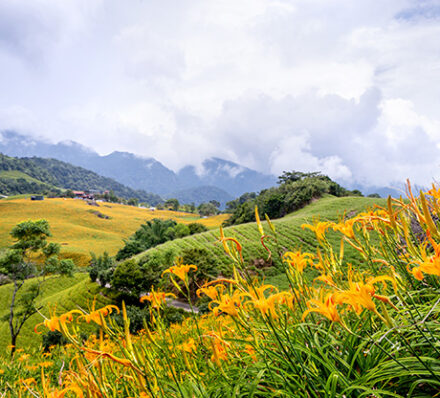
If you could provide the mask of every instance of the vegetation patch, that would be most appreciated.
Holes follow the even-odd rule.
[[[410,203],[389,199],[385,206],[358,213],[352,217],[333,221],[316,219],[300,228],[312,232],[318,245],[312,252],[293,246],[281,256],[282,272],[288,283],[284,291],[250,273],[243,257],[244,247],[240,240],[221,230],[219,239],[222,248],[230,259],[230,277],[218,277],[196,288],[191,282],[200,269],[194,264],[177,263],[161,273],[174,286],[172,291],[152,288],[139,300],[146,306],[147,320],[137,335],[130,332],[129,312],[124,304],[119,308],[113,305],[54,314],[47,324],[60,332],[70,344],[51,350],[51,360],[44,363],[24,352],[8,366],[1,366],[0,387],[12,394],[19,389],[24,393],[30,388],[19,377],[20,372],[32,379],[33,394],[70,394],[80,396],[85,391],[97,398],[102,390],[111,396],[178,397],[225,396],[272,397],[421,397],[438,395],[440,383],[440,356],[438,350],[440,338],[439,309],[440,273],[440,235],[438,222],[440,203],[440,190],[435,188],[419,197],[410,196]],[[258,238],[267,254],[276,255],[279,224],[262,224],[256,215]],[[178,295],[186,297],[191,310],[188,316],[171,323],[166,319],[169,299]],[[80,334],[86,323],[94,323],[99,331],[85,340]],[[203,315],[197,312],[192,303],[194,295],[208,301]],[[348,247],[354,248],[361,258],[357,263],[346,257]],[[329,237],[335,233],[339,242],[337,251]],[[421,229],[416,235],[411,228],[414,218]],[[109,315],[120,311],[122,319],[116,320]],[[60,360],[69,365],[60,371]]]
[[[134,233],[145,221],[155,219],[172,219],[181,224],[189,224],[195,221],[204,225],[209,229],[217,227],[226,219],[228,215],[222,215],[206,218],[200,218],[193,214],[163,210],[152,210],[118,204],[112,204],[105,208],[105,214],[111,218],[105,220],[88,211],[94,209],[87,205],[85,201],[74,199],[46,199],[42,201],[34,201],[19,198],[17,199],[0,199],[0,249],[8,246],[13,242],[8,232],[18,223],[26,220],[43,218],[48,220],[53,234],[56,240],[64,243],[60,253],[60,257],[74,259],[76,265],[84,267],[89,264],[91,251],[101,256],[106,250],[110,255],[115,255],[124,244],[124,240]]]

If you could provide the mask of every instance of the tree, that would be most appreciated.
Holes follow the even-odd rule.
[[[214,215],[218,213],[218,209],[217,208],[214,204],[210,203],[201,203],[198,207],[197,209],[200,215],[203,216],[207,216]]]
[[[119,250],[116,256],[117,261],[123,260],[157,245],[164,243],[169,240],[173,239],[174,228],[177,224],[174,220],[170,220],[152,219],[154,220],[149,220],[138,229],[129,239],[125,240],[125,246]]]
[[[204,225],[200,223],[195,222],[193,223],[188,224],[189,232],[190,230],[190,235],[203,232],[208,231],[208,228]]]
[[[305,178],[325,177],[319,172],[310,172],[306,173],[297,171],[288,172],[284,170],[282,175],[278,177],[278,184],[284,184],[290,182],[294,182],[299,181]]]
[[[127,203],[128,205],[137,207],[139,204],[139,200],[136,198],[132,198],[128,199]]]
[[[89,273],[90,278],[92,282],[96,282],[98,280],[101,285],[105,287],[107,283],[110,283],[110,279],[112,274],[112,270],[115,266],[115,262],[113,258],[109,256],[108,252],[105,251],[102,256],[96,256],[95,253],[91,253],[91,259],[89,267],[87,269]]]
[[[178,211],[179,207],[179,202],[178,200],[174,198],[169,198],[164,204],[165,208],[167,208],[174,211]]]
[[[13,228],[10,234],[16,240],[0,259],[0,274],[7,276],[13,283],[12,296],[9,306],[9,314],[5,317],[8,321],[11,339],[11,356],[14,355],[17,339],[26,321],[39,310],[35,303],[42,290],[42,286],[49,274],[72,275],[74,268],[73,260],[58,260],[60,245],[47,242],[47,238],[51,236],[48,222],[44,220],[33,221],[29,220],[18,224]],[[38,264],[31,259],[36,258],[39,253],[43,261]],[[35,277],[30,282],[25,285],[25,280]]]
[[[208,202],[212,204],[217,208],[219,208],[221,204],[219,201],[215,200],[211,200]]]

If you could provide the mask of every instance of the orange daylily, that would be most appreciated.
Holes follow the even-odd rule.
[[[320,242],[325,237],[325,233],[327,229],[331,227],[333,223],[329,222],[325,221],[327,222],[315,222],[314,225],[306,224],[302,224],[301,227],[303,229],[309,229],[314,232],[315,232],[317,238]]]
[[[337,310],[337,304],[333,293],[328,293],[323,301],[312,299],[308,300],[307,305],[309,308],[303,314],[302,319],[304,320],[309,313],[315,312],[325,316],[325,317],[334,322],[342,323],[339,314]],[[316,307],[311,307],[312,304]]]
[[[225,252],[228,255],[236,261],[240,261],[243,262],[242,249],[242,247],[240,243],[235,238],[229,237],[225,237],[223,228],[221,226],[220,229],[220,236],[219,240],[222,244]],[[229,246],[227,242],[228,242],[230,241],[235,244],[235,248],[232,244],[230,249]]]
[[[334,281],[331,275],[327,274],[321,274],[321,275],[315,278],[314,280],[322,281],[324,283],[330,286],[334,287],[336,286]]]
[[[293,304],[294,298],[293,294],[289,292],[282,292],[278,293],[276,288],[271,285],[262,285],[262,286],[251,289],[246,293],[242,293],[242,296],[248,296],[251,300],[246,303],[246,306],[252,306],[260,311],[264,315],[270,314],[274,319],[278,318],[275,308],[275,304],[286,304],[289,308],[293,308]],[[276,291],[277,293],[267,296],[265,295],[266,291]]]
[[[212,356],[211,357],[211,361],[215,362],[218,366],[222,366],[220,361],[226,361],[227,359],[227,354],[226,347],[230,346],[231,345],[214,333],[210,333],[208,336],[213,338],[211,341],[213,352]]]
[[[432,255],[428,255],[426,249],[427,243],[422,244],[420,252],[422,259],[412,262],[418,266],[409,271],[414,275],[415,278],[422,281],[424,277],[423,273],[431,275],[440,276],[440,244],[438,244],[434,241],[428,232],[428,238],[430,242],[434,249],[434,253]]]
[[[191,264],[189,265],[176,265],[171,267],[163,272],[162,275],[168,273],[172,275],[175,275],[183,281],[185,282],[187,277],[188,272],[192,269],[197,272],[197,266]]]
[[[103,321],[105,316],[109,315],[113,310],[114,308],[118,313],[120,312],[118,307],[114,305],[109,305],[97,310],[94,310],[94,303],[92,309],[92,311],[88,314],[84,314],[77,319],[84,319],[88,324],[92,321],[101,326],[103,326]]]
[[[73,310],[59,316],[55,316],[55,310],[54,310],[51,318],[46,319],[41,323],[37,324],[34,329],[34,333],[40,334],[37,330],[40,325],[44,325],[46,327],[51,331],[57,331],[61,332],[63,327],[68,323],[72,322],[73,320],[73,314],[76,313],[83,314],[78,310]]]
[[[372,298],[380,299],[379,300],[394,306],[389,298],[385,296],[377,294],[374,284],[381,282],[386,286],[386,280],[394,284],[396,280],[388,276],[378,276],[380,277],[371,278],[367,283],[361,282],[354,282],[349,279],[349,289],[336,293],[335,298],[338,303],[350,304],[357,314],[361,313],[363,308],[367,309],[377,314],[376,306]]]
[[[218,299],[219,295],[220,294],[224,292],[225,286],[221,284],[215,284],[217,285],[206,286],[206,285],[197,290],[197,295],[199,298],[202,293],[206,295],[212,300],[214,300]]]
[[[195,339],[191,338],[186,342],[185,342],[178,346],[179,348],[188,353],[191,353],[195,351],[196,349]]]
[[[291,252],[286,252],[283,257],[283,261],[288,263],[295,269],[300,273],[302,273],[304,269],[307,265],[311,265],[313,264],[312,260],[314,257],[314,255],[310,253],[302,253],[298,250],[299,251]]]
[[[152,307],[157,309],[158,308],[164,303],[166,302],[166,297],[172,297],[176,298],[176,296],[172,293],[158,292],[154,291],[154,288],[152,288],[152,291],[145,295],[140,298],[140,302],[142,303],[146,301],[150,302]]]
[[[342,234],[351,239],[355,238],[354,232],[353,230],[353,226],[356,220],[357,219],[350,219],[343,222],[337,223],[332,225],[333,230],[341,232]]]
[[[224,313],[228,314],[232,316],[238,316],[238,310],[241,306],[241,295],[238,291],[234,291],[232,296],[225,294],[220,296],[220,300],[214,300],[209,304],[209,308],[212,310],[215,315],[219,315],[220,313]],[[212,308],[213,303],[219,304],[216,307]]]

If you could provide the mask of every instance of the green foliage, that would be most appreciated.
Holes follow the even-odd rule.
[[[97,308],[111,303],[110,299],[106,296],[106,290],[101,288],[98,284],[90,282],[88,275],[81,273],[75,273],[73,277],[59,276],[54,276],[46,277],[44,284],[41,285],[41,291],[34,303],[35,307],[41,309],[38,311],[49,319],[56,306],[57,314],[78,308],[89,309],[95,299]],[[12,296],[14,288],[13,283],[0,286],[0,296],[2,299],[0,302],[0,358],[4,357],[7,352],[7,348],[10,344],[9,327],[8,321],[10,300]],[[17,348],[36,348],[41,344],[44,334],[39,335],[34,332],[34,327],[45,319],[38,313],[34,313],[24,324],[17,341]],[[21,295],[21,290],[26,290],[28,285],[34,284],[43,278],[32,278],[26,280],[23,285],[18,294]],[[16,310],[21,311],[24,309],[18,305]],[[39,328],[38,331],[44,331],[44,328]],[[95,328],[90,328],[91,333]]]
[[[127,305],[126,310],[127,316],[129,320],[129,329],[131,333],[136,333],[143,329],[146,324],[149,328],[153,327],[150,322],[150,311],[148,306],[140,307],[137,305]],[[163,310],[162,316],[164,321],[167,326],[171,324],[181,323],[185,317],[185,312],[180,309],[168,306]],[[121,313],[113,313],[112,317],[120,328],[124,328],[124,322],[123,317]]]
[[[130,238],[125,241],[125,246],[119,250],[115,259],[119,261],[127,258],[172,239],[174,238],[172,233],[177,223],[173,220],[168,220],[154,219],[148,221],[139,228]]]
[[[163,271],[170,266],[173,262],[175,254],[174,250],[167,250],[165,251],[152,253],[144,256],[139,259],[130,259],[118,264],[112,273],[110,285],[112,290],[116,293],[121,296],[120,299],[126,298],[127,300],[136,304],[141,294],[150,291],[153,286],[159,286],[163,282],[162,277]]]
[[[278,184],[284,184],[286,183],[299,181],[306,178],[313,178],[317,177],[322,176],[319,172],[311,172],[307,173],[296,171],[289,172],[285,171],[284,170],[282,175],[278,177]]]
[[[119,250],[116,256],[117,261],[123,260],[163,243],[177,238],[181,238],[189,235],[208,230],[202,224],[192,223],[188,225],[184,224],[178,224],[173,220],[169,220],[153,219],[142,225],[129,239],[125,240],[125,246]]]
[[[183,250],[180,254],[182,263],[185,264],[192,264],[197,265],[197,271],[193,273],[189,282],[190,291],[193,293],[193,298],[195,298],[195,293],[198,288],[206,282],[214,279],[219,275],[220,269],[214,257],[210,256],[209,252],[203,248],[188,248]]]
[[[126,313],[129,320],[129,327],[130,333],[135,333],[139,331],[144,328],[144,322],[147,322],[149,315],[148,308],[144,307],[142,308],[136,305],[126,305]],[[124,322],[123,317],[121,313],[113,313],[112,317],[116,322],[117,325],[122,328],[124,327]]]
[[[252,193],[248,193],[233,201],[227,203],[227,211],[233,212],[231,216],[223,225],[234,225],[248,222],[255,221],[254,209],[257,205],[261,214],[266,214],[272,219],[280,218],[289,213],[297,210],[303,207],[313,199],[321,198],[324,194],[329,194],[340,197],[349,195],[362,196],[360,192],[351,192],[342,187],[328,177],[318,172],[308,173],[294,171],[292,172],[285,172],[279,178],[279,187],[275,187],[261,191],[259,195]]]
[[[174,229],[175,233],[175,238],[181,238],[190,235],[190,230],[188,226],[184,224],[177,224]]]
[[[194,222],[187,225],[189,229],[189,235],[193,235],[194,234],[203,232],[208,231],[208,228],[205,226],[203,224]]]
[[[125,294],[130,297],[134,298],[139,297],[141,292],[143,291],[144,277],[142,270],[137,261],[131,259],[118,264],[113,273],[111,280],[111,284],[112,288]]]
[[[109,256],[108,252],[103,252],[105,253],[101,256],[96,257],[95,253],[91,253],[91,259],[90,264],[88,268],[89,275],[92,282],[99,280],[100,284],[103,286],[110,282],[115,262],[113,258]]]
[[[139,199],[137,198],[130,198],[129,200],[128,198],[127,205],[128,205],[137,207],[139,204]]]
[[[18,224],[11,230],[11,235],[16,241],[0,259],[0,272],[13,282],[13,292],[9,307],[9,328],[11,339],[11,355],[14,354],[17,338],[20,333],[25,322],[38,310],[35,305],[35,301],[41,293],[41,286],[45,281],[44,277],[50,274],[73,275],[74,265],[73,260],[58,260],[57,255],[61,246],[53,243],[48,244],[47,238],[51,236],[48,220],[38,220],[34,221],[28,220]],[[33,264],[31,255],[38,252],[43,256],[44,260],[42,264]],[[39,276],[44,278],[33,281],[24,287],[24,281],[32,276]]]
[[[10,234],[17,242],[11,246],[11,249],[16,249],[25,252],[28,250],[32,251],[36,251],[43,248],[47,245],[47,238],[51,236],[47,220],[43,220],[31,221],[32,220],[25,221],[15,226],[12,230]]]
[[[201,203],[197,208],[197,210],[201,217],[202,216],[209,216],[218,214],[218,209],[216,205],[211,202],[213,201],[206,203]]]
[[[49,331],[42,336],[42,343],[43,351],[49,351],[51,346],[59,346],[64,345],[68,343],[68,341],[63,335],[63,334],[58,331],[54,330],[56,331]]]
[[[351,197],[339,198],[328,196],[316,201],[297,211],[282,218],[273,220],[277,233],[277,243],[272,238],[265,241],[272,252],[273,268],[279,270],[282,265],[277,256],[277,250],[282,253],[288,247],[296,247],[306,251],[314,251],[316,246],[316,240],[313,232],[300,228],[303,223],[311,223],[316,217],[323,221],[336,221],[345,214],[355,214],[377,204],[386,205],[386,201],[382,199]],[[219,231],[212,230],[206,232],[167,242],[134,257],[138,258],[155,253],[162,253],[169,250],[173,250],[177,256],[181,256],[184,249],[199,248],[206,250],[210,258],[215,258],[218,272],[225,276],[229,275],[231,267],[230,260],[219,243]],[[225,228],[225,234],[238,239],[243,246],[243,254],[245,261],[248,265],[253,265],[255,260],[267,260],[268,254],[260,243],[260,236],[256,223],[249,223]],[[360,261],[357,251],[347,244],[345,248],[346,256],[354,264]],[[272,283],[272,269],[266,267],[260,270],[262,274],[266,275],[268,283]],[[329,238],[335,249],[339,251],[340,242],[336,239],[337,235],[331,232]],[[264,219],[262,223],[266,234],[271,234],[270,229]],[[249,211],[254,213],[254,209],[249,205]],[[278,286],[278,278],[273,283]]]
[[[166,200],[164,204],[164,207],[174,211],[178,211],[179,209],[179,202],[178,200],[174,198],[169,198],[171,199]]]

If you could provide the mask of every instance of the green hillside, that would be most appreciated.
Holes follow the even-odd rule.
[[[306,207],[283,218],[273,221],[277,232],[279,245],[281,250],[300,248],[311,252],[316,245],[315,235],[311,231],[301,229],[301,224],[311,222],[315,219],[335,221],[345,213],[351,216],[375,204],[384,205],[385,199],[378,199],[355,197],[349,197],[337,198],[329,196],[314,202]],[[43,313],[48,316],[48,307],[54,308],[56,306],[59,313],[78,307],[88,308],[95,296],[97,300],[97,307],[108,304],[110,299],[105,297],[97,284],[90,282],[87,274],[76,274],[73,278],[57,277],[48,282],[45,288],[43,296],[38,300],[38,305],[43,306]],[[138,258],[157,251],[174,250],[177,255],[185,248],[204,248],[216,261],[220,269],[230,269],[230,259],[225,254],[221,245],[217,242],[219,234],[218,229],[171,241],[156,247],[134,257]],[[243,254],[246,261],[262,258],[267,258],[267,253],[261,246],[259,233],[255,223],[249,223],[225,228],[225,235],[237,238],[243,246]],[[2,299],[0,303],[0,354],[6,352],[6,347],[9,343],[9,334],[7,322],[4,318],[8,312],[7,304],[11,293],[11,285],[0,286],[0,295]],[[43,319],[36,313],[27,323],[18,340],[19,345],[30,345],[37,346],[41,341],[41,336],[33,333],[33,327]],[[287,283],[282,276],[273,272],[268,272],[267,282],[283,287]],[[356,260],[355,252],[346,247],[346,258]],[[330,240],[337,246],[340,238],[335,234],[329,233]],[[273,242],[268,245],[273,251],[277,250]],[[263,222],[264,228],[269,232],[267,223]]]
[[[3,170],[1,171],[0,172],[0,178],[9,179],[23,179],[29,182],[42,183],[39,180],[28,175],[27,174],[17,170]]]
[[[304,223],[312,223],[314,219],[336,221],[345,214],[351,216],[376,204],[385,205],[385,199],[357,197],[345,197],[339,198],[328,196],[314,202],[302,209],[277,220],[273,220],[276,229],[279,247],[280,251],[297,249],[301,248],[304,251],[313,251],[317,245],[314,233],[309,230],[303,230],[300,226]],[[182,249],[191,248],[203,248],[209,252],[212,257],[217,260],[219,268],[230,269],[231,259],[224,253],[222,245],[218,243],[219,233],[217,229],[203,233],[167,242],[138,255],[134,258],[140,258],[156,251],[174,250],[177,256]],[[267,253],[260,243],[260,235],[256,223],[248,223],[225,228],[225,235],[236,238],[243,245],[243,255],[246,262],[261,258],[267,258]],[[327,237],[338,248],[340,240],[340,235],[329,232]],[[350,247],[346,247],[346,258],[353,261],[357,260],[355,251]],[[267,279],[283,287],[285,283],[284,279],[280,279],[275,273]],[[276,246],[273,240],[267,242],[272,251],[276,251]],[[267,224],[263,222],[266,233],[271,234]]]
[[[54,277],[45,283],[42,294],[36,302],[37,308],[42,306],[41,313],[46,316],[49,316],[49,308],[54,310],[55,306],[58,314],[80,307],[87,310],[91,305],[96,296],[96,307],[99,308],[107,304],[111,301],[100,293],[100,288],[97,284],[90,282],[88,275],[83,273],[78,273],[71,277]],[[10,302],[12,291],[12,284],[0,286],[0,356],[4,355],[8,355],[7,347],[10,343],[10,338],[7,318],[9,311],[8,303]],[[18,339],[18,347],[29,346],[37,347],[43,339],[41,335],[34,333],[34,328],[36,324],[42,322],[43,318],[37,313],[32,316],[26,323]],[[33,280],[28,280],[22,290],[25,290]]]
[[[155,205],[163,200],[157,195],[138,190],[132,189],[121,184],[110,178],[103,177],[91,171],[58,160],[33,157],[34,158],[17,158],[6,156],[0,153],[0,194],[5,195],[12,195],[30,193],[42,193],[53,190],[71,189],[74,190],[98,190],[100,191],[111,190],[118,196],[125,198],[136,198],[142,201]]]

